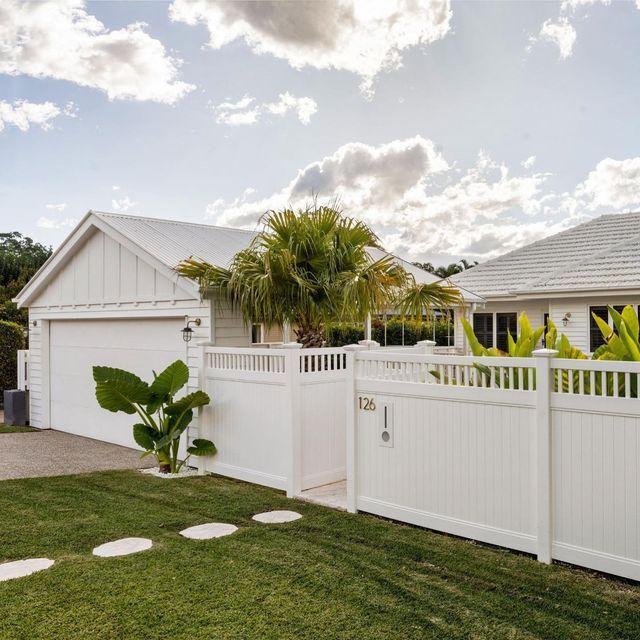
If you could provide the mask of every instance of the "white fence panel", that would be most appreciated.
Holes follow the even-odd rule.
[[[300,364],[300,394],[301,400],[299,413],[301,425],[301,490],[303,490],[346,479],[346,377],[347,355],[342,349],[307,349],[298,352]]]
[[[493,397],[487,401],[461,397],[460,392],[478,390],[413,383],[394,383],[356,378],[357,423],[356,442],[357,493],[356,504],[358,509],[411,523],[529,552],[535,552],[535,491],[531,452],[535,443],[532,393],[520,393],[516,404],[507,403],[500,393],[485,389]],[[372,412],[366,404],[372,401],[376,407]],[[384,392],[392,384],[396,393]]]
[[[218,455],[204,461],[204,470],[286,490],[289,495],[298,495],[302,490],[346,479],[346,353],[341,349],[242,349],[205,347],[203,358],[203,380],[213,403],[202,412],[202,436],[213,440],[218,448]]]
[[[285,371],[285,356],[282,352],[253,349],[218,349],[206,348],[204,352],[204,385],[213,402],[203,410],[201,418],[201,436],[212,440],[218,448],[217,456],[204,459],[204,470],[280,489],[286,489],[290,468],[290,435],[286,418],[288,409],[289,393]]]
[[[27,390],[29,387],[29,350],[17,350],[17,389],[23,390]]]
[[[559,390],[551,394],[553,505],[553,558],[640,580],[640,401],[637,397],[637,377],[640,372],[637,364],[628,362],[558,361],[553,363],[554,370],[569,371],[569,378],[574,377],[574,384],[559,385],[557,376],[554,388]],[[598,379],[602,384],[591,383]]]

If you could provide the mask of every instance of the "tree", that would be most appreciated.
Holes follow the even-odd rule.
[[[368,252],[367,247],[381,248],[377,237],[366,224],[343,215],[335,207],[315,205],[297,213],[291,209],[268,212],[263,219],[264,225],[250,246],[236,255],[227,270],[194,258],[183,261],[176,269],[181,275],[198,281],[203,293],[216,291],[227,297],[242,314],[245,322],[261,322],[268,326],[290,324],[303,347],[319,347],[323,345],[325,324],[330,321],[363,321],[367,316],[391,308],[399,291],[414,283],[410,275],[389,254],[375,261]]]
[[[458,273],[474,267],[478,265],[479,261],[474,261],[471,263],[465,259],[461,259],[460,261],[446,265],[436,267],[430,262],[421,263],[419,262],[414,262],[413,264],[443,279],[448,278]]]
[[[17,232],[0,233],[0,320],[15,322],[26,326],[29,312],[25,309],[19,311],[12,300],[28,282],[51,254],[51,249]]]

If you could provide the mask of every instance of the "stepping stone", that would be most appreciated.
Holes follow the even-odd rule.
[[[193,526],[180,531],[180,535],[187,538],[197,540],[204,540],[222,537],[232,534],[238,530],[236,526],[224,523],[208,523],[200,525]]]
[[[35,558],[9,562],[0,564],[0,581],[4,581],[27,576],[39,571],[47,569],[53,565],[55,561],[45,558]]]
[[[282,510],[275,510],[254,515],[252,519],[262,523],[271,524],[291,522],[302,518],[302,515],[294,511]]]
[[[129,555],[150,549],[153,543],[150,539],[133,537],[121,539],[103,544],[98,546],[93,549],[93,555],[101,557],[112,557]]]

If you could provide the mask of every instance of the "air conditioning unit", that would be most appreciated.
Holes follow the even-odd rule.
[[[20,390],[4,390],[4,423],[8,425],[17,426],[23,426],[28,424],[29,418],[29,404],[28,391]]]

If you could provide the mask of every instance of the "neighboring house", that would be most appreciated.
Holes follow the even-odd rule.
[[[508,330],[516,337],[518,315],[525,310],[533,326],[541,326],[549,316],[561,332],[566,334],[572,344],[586,352],[592,352],[603,343],[602,335],[592,317],[593,313],[611,322],[606,306],[621,308],[625,305],[640,305],[640,212],[602,216],[489,261],[452,277],[454,284],[469,288],[485,299],[485,307],[473,309],[472,322],[476,335],[484,345],[506,349]],[[456,327],[457,345],[462,347],[462,330],[458,322]]]
[[[205,225],[90,211],[17,297],[18,306],[29,308],[31,425],[57,429],[133,447],[130,416],[111,414],[99,408],[95,399],[91,367],[98,364],[126,368],[146,379],[177,358],[187,361],[191,372],[188,391],[200,387],[201,342],[207,341],[217,346],[250,347],[252,343],[277,342],[283,340],[279,328],[267,333],[260,325],[246,326],[239,314],[219,299],[202,300],[196,283],[178,276],[173,269],[183,259],[194,256],[220,266],[227,266],[238,251],[247,247],[254,236],[253,232]],[[182,330],[189,320],[194,333],[192,341],[184,342]],[[421,281],[432,282],[436,277],[413,267]]]

